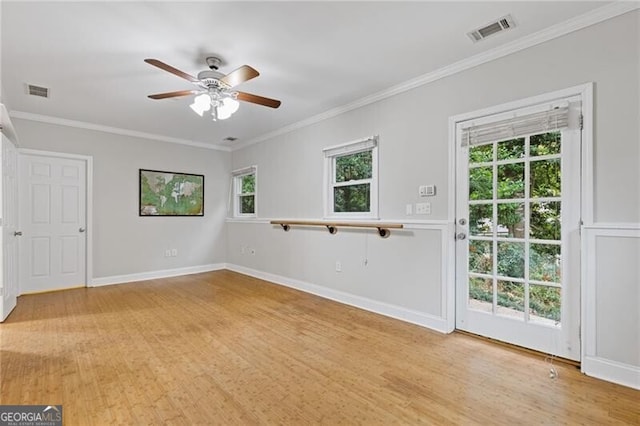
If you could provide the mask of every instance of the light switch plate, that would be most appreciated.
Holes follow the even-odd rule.
[[[436,190],[435,185],[423,185],[419,186],[419,195],[422,197],[435,196],[436,192]]]

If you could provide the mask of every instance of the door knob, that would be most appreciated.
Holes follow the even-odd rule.
[[[84,227],[80,227],[79,230],[80,234],[81,233],[85,232],[85,228]]]
[[[14,236],[22,236],[23,232],[22,234],[22,231],[14,231]]]
[[[466,238],[466,234],[461,232],[456,235],[456,239],[459,240],[464,240]]]

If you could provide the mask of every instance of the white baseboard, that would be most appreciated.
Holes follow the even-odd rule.
[[[138,273],[123,275],[93,278],[89,287],[95,287],[139,281],[179,276],[225,269],[225,263],[221,263],[219,264],[213,264],[194,266],[163,270]]]
[[[328,299],[393,318],[418,325],[443,333],[447,333],[447,323],[446,319],[420,312],[355,295],[302,281],[241,266],[233,264],[227,264],[226,269],[243,274],[319,296]]]
[[[585,357],[581,363],[582,372],[589,376],[597,378],[629,387],[640,390],[640,367],[621,363],[597,357]]]

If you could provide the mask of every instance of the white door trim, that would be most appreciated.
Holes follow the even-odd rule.
[[[86,243],[85,247],[86,253],[85,259],[86,264],[85,273],[86,273],[85,282],[87,287],[92,286],[93,282],[93,200],[93,157],[84,155],[65,153],[37,150],[24,148],[20,148],[17,152],[21,155],[29,155],[53,158],[60,158],[80,160],[85,162],[86,166]],[[19,194],[21,197],[23,194]]]
[[[535,104],[550,102],[556,99],[580,96],[582,104],[583,125],[582,134],[581,171],[581,203],[580,210],[582,222],[586,227],[593,224],[594,165],[593,158],[593,97],[594,83],[589,82],[583,84],[539,95],[449,117],[449,141],[448,212],[447,221],[451,227],[450,238],[455,238],[456,207],[457,151],[457,129],[459,123],[475,118],[492,115],[509,110],[515,110]],[[450,248],[448,259],[447,299],[446,308],[447,332],[455,330],[456,318],[456,260],[455,253]],[[585,359],[585,342],[587,338],[585,327],[585,310],[584,301],[586,277],[582,268],[580,288],[581,298],[581,310],[580,333],[582,337],[581,342],[581,359]]]

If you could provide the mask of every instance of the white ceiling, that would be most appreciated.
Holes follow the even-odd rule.
[[[4,0],[1,5],[1,56],[2,100],[10,110],[71,120],[190,141],[225,146],[224,137],[233,136],[244,142],[364,97],[531,34],[602,6],[607,2],[298,2],[14,2]],[[216,122],[198,116],[189,109],[190,98],[154,101],[147,98],[148,94],[194,88],[188,82],[142,62],[146,58],[155,58],[193,75],[206,68],[204,59],[210,53],[223,58],[222,72],[226,73],[244,64],[253,65],[262,75],[239,86],[240,90],[282,100],[282,106],[277,110],[246,103],[229,120]],[[517,28],[475,44],[466,36],[467,32],[509,13],[516,19]],[[49,87],[51,95],[49,100],[26,95],[26,83]]]

